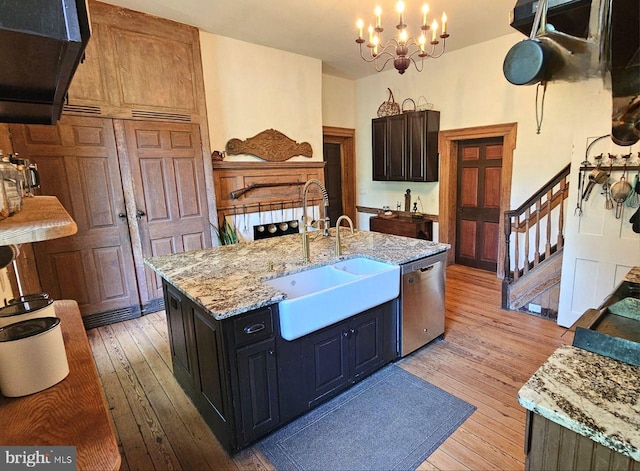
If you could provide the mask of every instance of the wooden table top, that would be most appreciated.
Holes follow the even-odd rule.
[[[77,446],[77,470],[120,470],[121,458],[105,403],[103,392],[76,301],[63,300],[54,302],[56,315],[61,319],[61,328],[65,344],[70,373],[63,381],[41,392],[20,398],[7,398],[0,395],[0,445],[11,446]]]
[[[38,196],[31,198],[23,198],[23,210],[8,218],[0,221],[0,245],[20,244],[52,239],[74,235],[77,231],[77,225],[56,197],[50,196]]]

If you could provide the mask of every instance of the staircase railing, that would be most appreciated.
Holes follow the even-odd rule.
[[[564,200],[568,197],[570,163],[547,183],[515,210],[504,212],[505,250],[505,276],[503,282],[509,283],[517,280],[544,260],[563,247],[564,243],[563,231],[565,216]],[[540,227],[545,223],[544,230]]]

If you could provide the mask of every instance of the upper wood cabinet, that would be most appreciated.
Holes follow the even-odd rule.
[[[197,28],[122,8],[90,0],[92,35],[86,50],[84,62],[79,66],[69,89],[69,102],[65,107],[66,113],[134,119],[165,119],[175,121],[202,122],[206,118],[203,80],[198,32]]]
[[[382,181],[402,181],[431,182],[438,181],[438,137],[440,112],[428,110],[426,111],[408,112],[394,116],[372,119],[372,128],[373,180]]]

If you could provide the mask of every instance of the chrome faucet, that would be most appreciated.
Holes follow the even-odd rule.
[[[323,195],[324,213],[324,230],[323,235],[328,238],[330,222],[328,215],[329,207],[328,194],[325,188],[319,180],[315,179],[310,179],[305,183],[303,191],[302,202],[303,215],[302,218],[302,240],[303,260],[303,264],[308,264],[310,256],[308,235],[307,228],[307,216],[306,212],[307,208],[307,193],[311,185],[315,184],[319,187]]]
[[[337,219],[335,228],[336,230],[336,237],[335,254],[336,258],[342,254],[340,242],[340,224],[342,220],[346,220],[348,222],[352,235],[354,232],[353,223],[349,216],[345,215],[342,215]]]

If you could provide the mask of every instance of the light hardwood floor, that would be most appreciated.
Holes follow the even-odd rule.
[[[572,343],[572,334],[550,321],[523,314],[500,309],[500,282],[490,273],[455,265],[447,268],[445,339],[434,343],[399,361],[398,365],[477,407],[475,412],[420,466],[419,470],[519,470],[524,468],[524,434],[525,410],[517,403],[517,391],[559,345]],[[87,331],[108,404],[122,455],[122,469],[193,470],[272,470],[271,464],[254,446],[231,458],[222,449],[191,403],[173,378],[164,311],[140,318]]]

